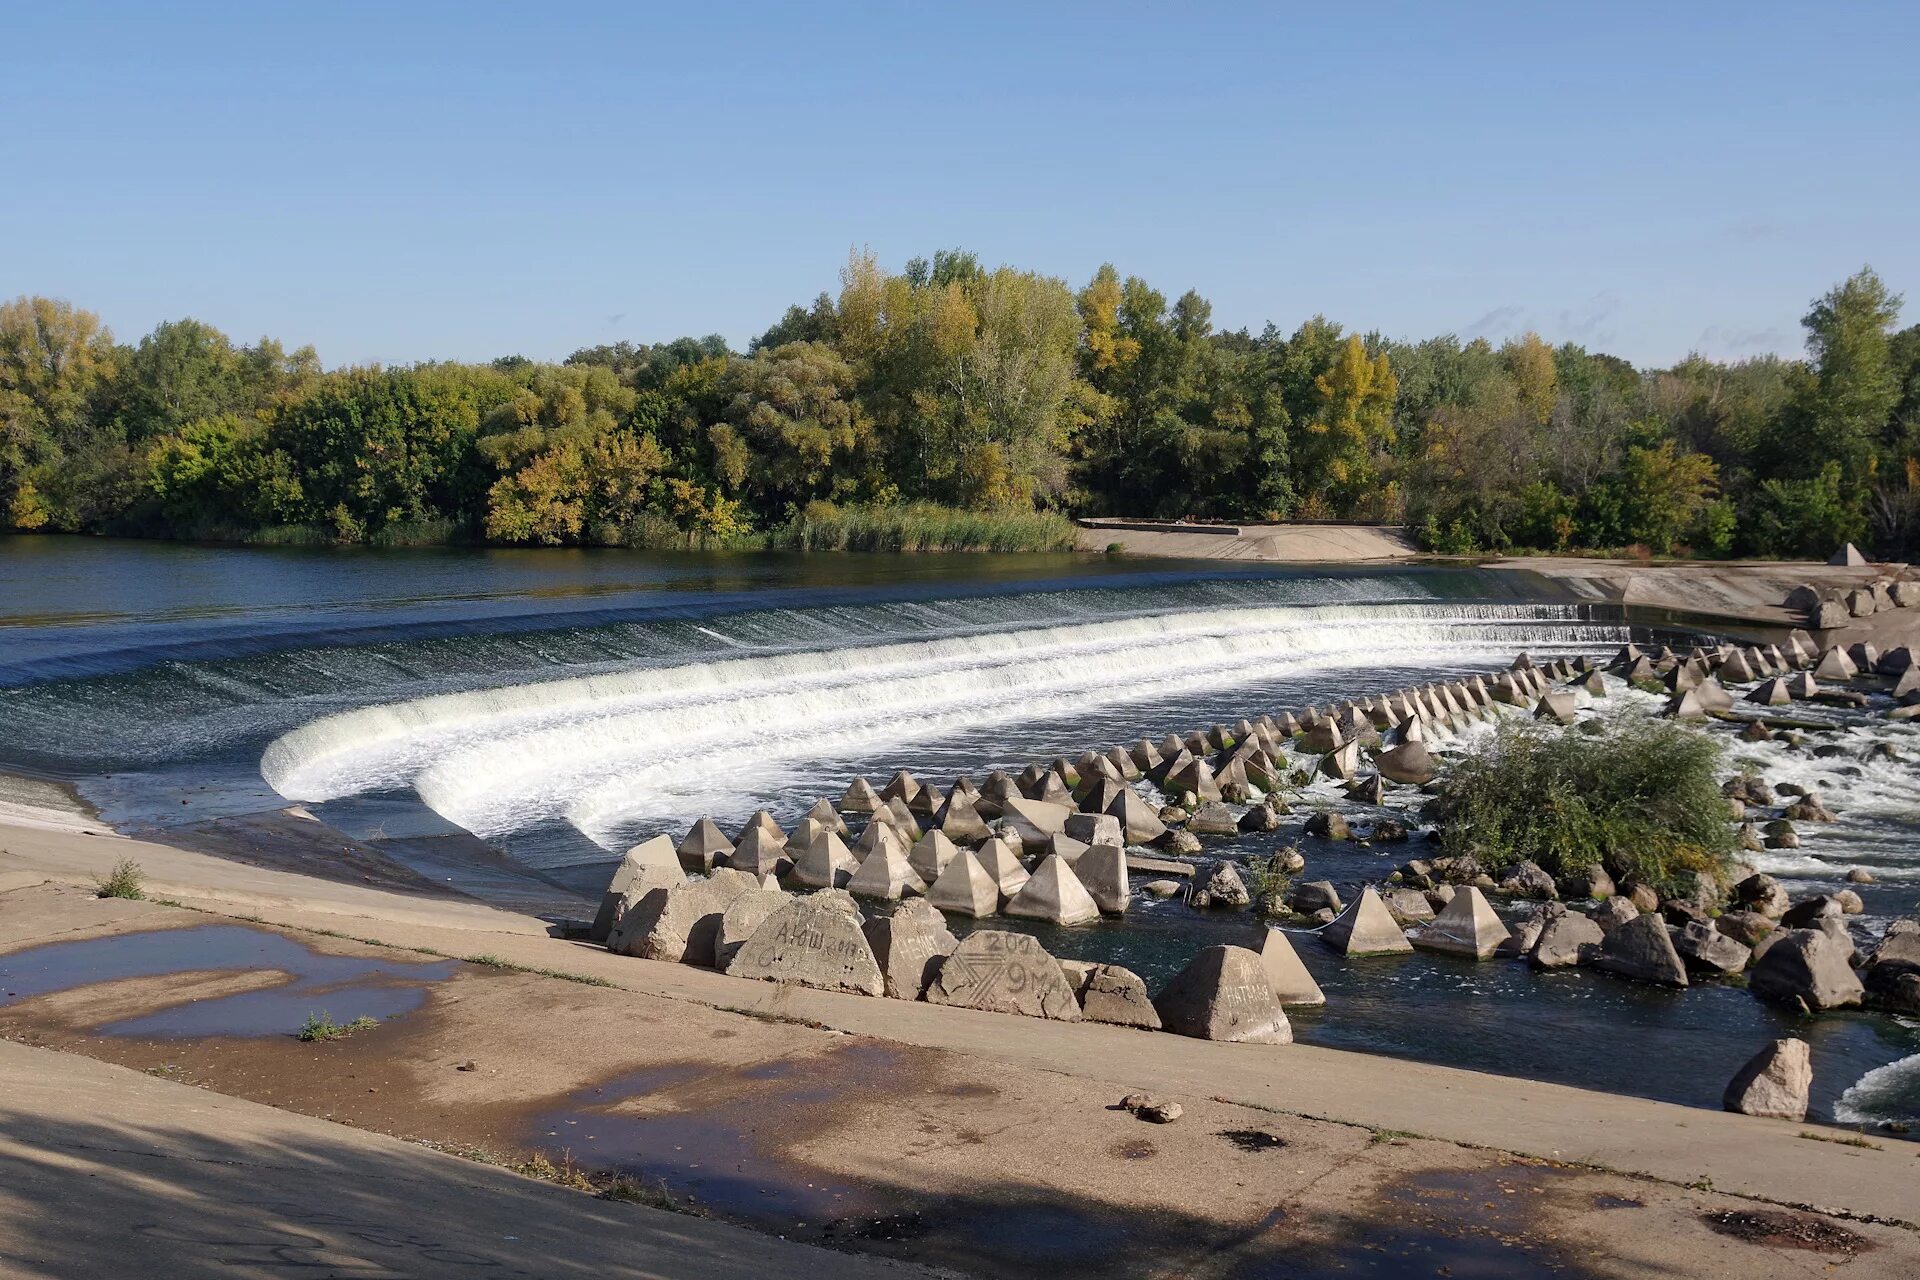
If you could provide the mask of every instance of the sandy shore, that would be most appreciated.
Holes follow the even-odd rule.
[[[118,837],[0,822],[0,952],[157,929],[180,931],[181,965],[194,974],[99,981],[0,1007],[0,1035],[192,1082],[212,1091],[407,1138],[514,1153],[561,1149],[580,1161],[644,1171],[718,1215],[789,1236],[965,1270],[1007,1271],[1001,1214],[1050,1224],[1098,1274],[1229,1274],[1277,1257],[1345,1258],[1371,1233],[1387,1232],[1405,1253],[1517,1249],[1529,1268],[1581,1275],[1687,1275],[1778,1274],[1779,1259],[1839,1261],[1724,1234],[1708,1219],[1791,1205],[1846,1214],[1860,1274],[1910,1274],[1920,1263],[1920,1235],[1873,1219],[1920,1221],[1915,1147],[1892,1141],[1867,1149],[1805,1138],[1814,1128],[1304,1046],[1234,1046],[750,983],[700,969],[633,960],[548,936],[539,920],[477,905],[358,888]],[[265,991],[278,979],[195,967],[196,927],[242,919],[320,954],[385,956],[404,968],[433,953],[491,958],[425,983],[421,1007],[373,1031],[331,1044],[305,1045],[284,1032],[252,1037],[101,1034],[113,1022]],[[142,863],[152,892],[184,906],[95,899],[81,888],[124,856]],[[1109,1107],[1138,1088],[1180,1101],[1189,1113],[1178,1125],[1151,1127]],[[500,963],[568,974],[604,986],[501,969]],[[1042,1252],[1029,1270],[1056,1275],[1065,1264]]]

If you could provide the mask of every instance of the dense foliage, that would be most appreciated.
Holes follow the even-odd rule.
[[[1597,722],[1599,733],[1569,732],[1535,722],[1509,722],[1479,748],[1451,765],[1425,815],[1439,824],[1442,847],[1450,854],[1470,854],[1494,874],[1529,858],[1556,878],[1600,864],[1616,881],[1644,883],[1664,892],[1684,889],[1688,874],[1723,872],[1731,863],[1735,843],[1717,777],[1722,748],[1711,736],[1678,723],[1625,713]]]
[[[521,544],[1060,546],[1070,535],[1061,513],[1240,519],[1358,519],[1408,523],[1439,552],[1636,547],[1658,554],[1825,554],[1846,538],[1905,555],[1920,523],[1920,326],[1895,331],[1900,300],[1866,269],[1815,302],[1805,318],[1808,358],[1716,363],[1696,356],[1659,371],[1529,334],[1496,347],[1484,340],[1393,341],[1315,317],[1291,332],[1215,331],[1208,302],[1191,291],[1174,299],[1105,266],[1077,293],[1062,280],[944,252],[890,274],[865,254],[851,257],[837,294],[791,309],[743,354],[716,337],[583,348],[558,366],[523,359],[324,370],[312,349],[240,344],[196,319],[164,323],[130,347],[116,342],[93,314],[38,296],[0,305],[0,528],[285,541],[378,542],[471,539]]]

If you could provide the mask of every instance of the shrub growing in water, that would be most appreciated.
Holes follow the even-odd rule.
[[[1450,854],[1473,854],[1490,873],[1530,858],[1556,878],[1600,864],[1614,879],[1643,882],[1660,891],[1684,891],[1691,873],[1710,873],[1723,882],[1736,844],[1717,779],[1723,749],[1710,736],[1676,723],[1620,713],[1603,721],[1599,734],[1568,733],[1534,722],[1506,724],[1493,739],[1449,768],[1427,815],[1439,822],[1441,846]]]

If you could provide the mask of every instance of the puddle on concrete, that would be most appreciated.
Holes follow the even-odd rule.
[[[415,1010],[426,1000],[425,984],[446,979],[457,968],[457,961],[411,962],[321,953],[283,935],[239,925],[208,925],[52,943],[0,956],[0,1008],[39,996],[115,981],[202,972],[276,972],[291,979],[280,986],[190,1001],[97,1027],[104,1034],[146,1038],[248,1037],[295,1034],[310,1014],[324,1013],[340,1024],[360,1017],[389,1018]]]
[[[1373,1280],[1427,1280],[1440,1275],[1457,1280],[1507,1280],[1515,1276],[1590,1277],[1593,1273],[1536,1230],[1536,1215],[1553,1182],[1575,1175],[1552,1167],[1508,1166],[1481,1170],[1431,1170],[1404,1175],[1387,1185],[1333,1243],[1316,1246],[1290,1246],[1282,1253],[1253,1259],[1232,1273],[1237,1280],[1318,1280],[1322,1277],[1358,1277]]]
[[[1872,1243],[1856,1233],[1827,1220],[1805,1214],[1770,1211],[1730,1210],[1702,1214],[1702,1221],[1715,1232],[1768,1247],[1851,1256],[1872,1247]]]

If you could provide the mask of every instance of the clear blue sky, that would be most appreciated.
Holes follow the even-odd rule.
[[[717,332],[742,345],[790,304],[831,288],[851,246],[868,244],[889,267],[946,245],[1082,282],[1104,260],[1173,294],[1192,286],[1211,299],[1221,327],[1293,326],[1313,313],[1399,336],[1510,334],[1529,327],[1648,363],[1798,349],[1806,302],[1866,261],[1920,305],[1920,4],[1396,5],[950,5],[29,4],[0,0],[0,295],[50,293],[99,311],[123,339],[189,314],[247,341],[262,334],[316,344],[326,362],[563,355],[581,344]]]

